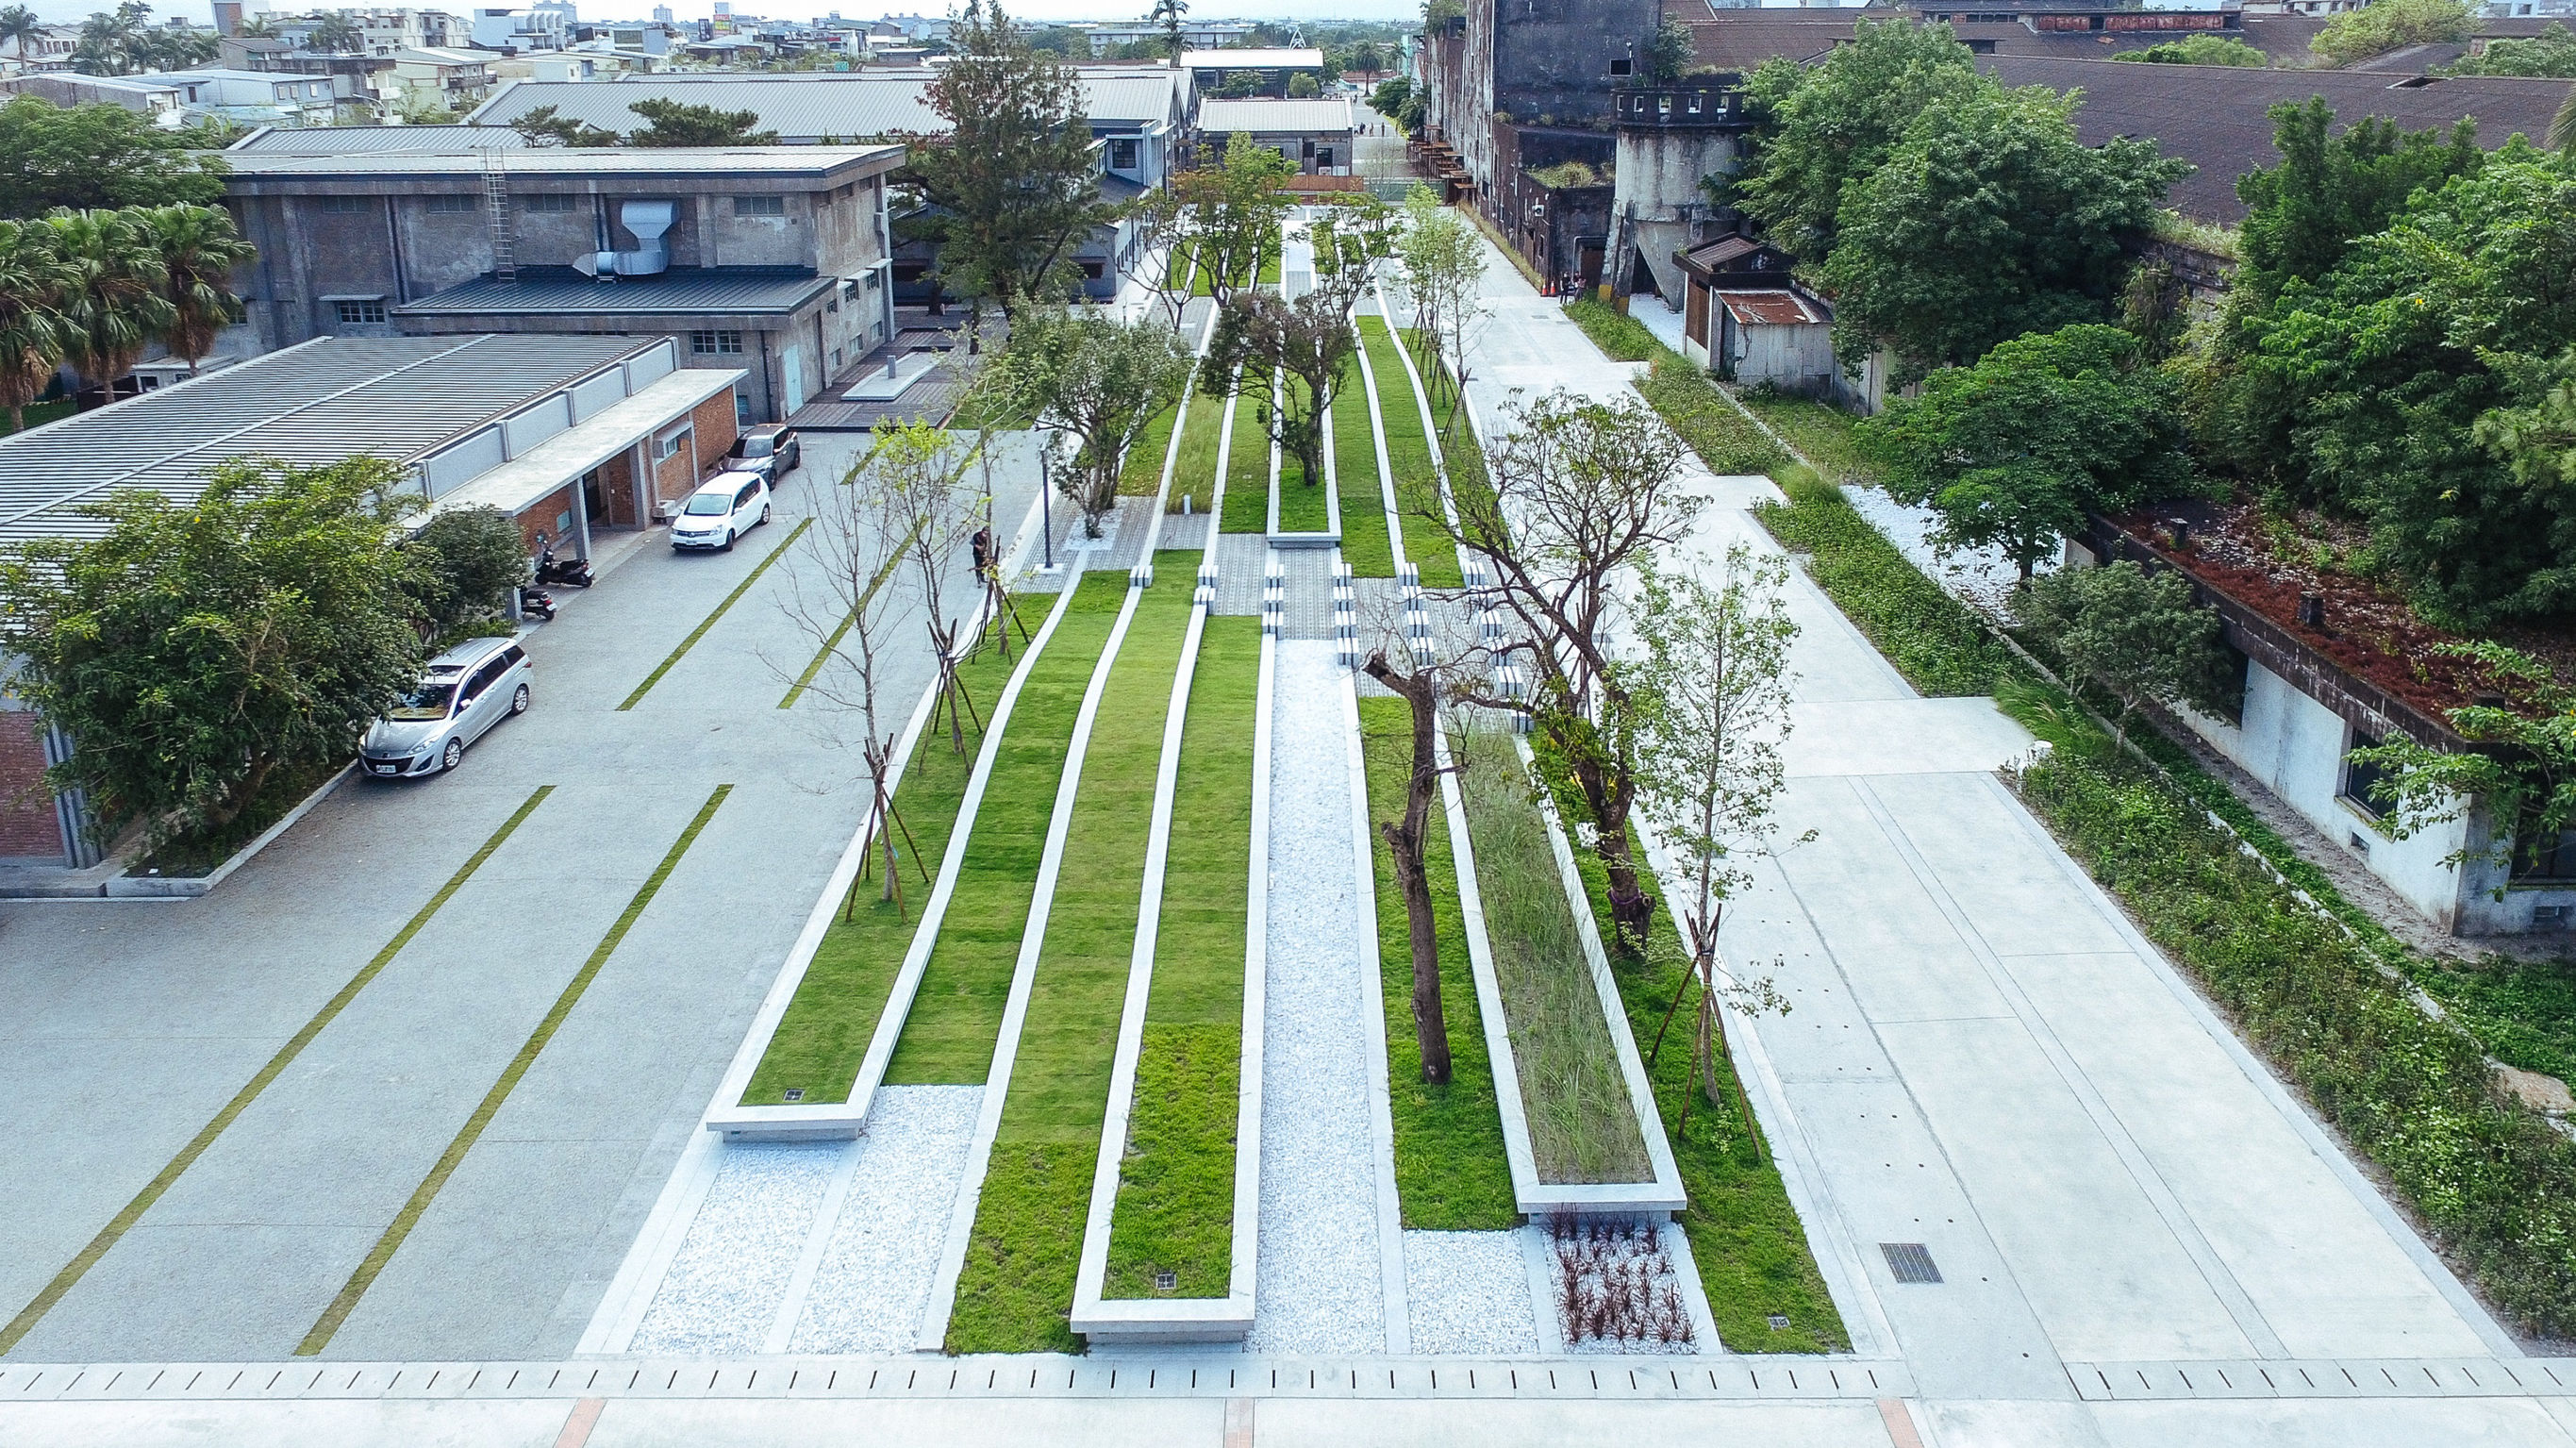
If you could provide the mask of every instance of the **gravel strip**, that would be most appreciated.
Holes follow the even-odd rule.
[[[1246,1350],[1258,1353],[1376,1352],[1385,1350],[1384,1296],[1376,1228],[1376,1182],[1367,1085],[1369,1071],[1362,1003],[1348,757],[1340,674],[1330,642],[1281,641],[1275,664],[1269,813],[1268,896],[1257,1312]]]
[[[791,1351],[825,1353],[912,1351],[941,1254],[984,1091],[980,1086],[880,1087],[870,1105],[868,1131],[855,1143],[856,1171],[790,1343]]]
[[[1409,1231],[1402,1234],[1411,1350],[1421,1354],[1530,1355],[1539,1351],[1528,1270],[1517,1232],[1457,1232]]]
[[[634,1353],[714,1355],[761,1352],[792,1277],[814,1217],[845,1147],[835,1144],[754,1144],[727,1147],[712,1185],[630,1345]]]

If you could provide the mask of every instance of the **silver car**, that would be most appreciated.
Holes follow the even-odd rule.
[[[457,767],[468,745],[499,722],[524,712],[531,702],[531,665],[522,647],[513,639],[489,638],[468,641],[429,660],[420,683],[402,697],[367,731],[360,744],[360,768],[371,777],[407,777],[443,772]]]

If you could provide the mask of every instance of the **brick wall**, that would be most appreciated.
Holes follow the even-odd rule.
[[[698,439],[700,465],[703,471],[710,474],[718,469],[738,436],[737,413],[734,388],[727,388],[699,404],[693,412],[693,421]]]
[[[527,549],[532,556],[538,549],[537,536],[541,533],[558,540],[574,536],[576,524],[558,527],[558,521],[567,511],[577,507],[574,486],[569,485],[524,510],[517,519]]]
[[[606,525],[618,527],[636,526],[632,452],[622,452],[601,465],[593,491],[603,506]]]
[[[0,711],[0,857],[40,857],[59,860],[64,847],[54,810],[53,797],[42,781],[45,763],[41,726],[38,715],[27,711]]]

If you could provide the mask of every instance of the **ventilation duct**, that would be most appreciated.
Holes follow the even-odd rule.
[[[639,249],[628,251],[602,250],[575,260],[573,266],[584,274],[599,277],[657,275],[669,269],[669,255],[665,235],[675,221],[676,204],[670,201],[628,201],[619,206],[619,221],[637,240]]]

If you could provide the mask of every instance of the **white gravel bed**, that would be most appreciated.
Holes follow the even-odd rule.
[[[1995,548],[1961,549],[1944,556],[1927,541],[1936,520],[1930,508],[1907,508],[1878,487],[1846,485],[1842,491],[1857,511],[1893,543],[1914,564],[1950,592],[1966,598],[1990,614],[2001,614],[2019,576],[2016,567]],[[2054,560],[2042,560],[2037,572],[2052,572],[2057,566]]]
[[[629,1347],[636,1353],[712,1355],[761,1352],[786,1293],[817,1210],[845,1148],[837,1144],[752,1144],[727,1147],[714,1180]]]
[[[1529,1275],[1518,1231],[1484,1232],[1407,1231],[1402,1235],[1411,1349],[1418,1354],[1531,1355],[1539,1351]]]
[[[790,1342],[791,1351],[817,1353],[900,1352],[913,1350],[935,1275],[984,1092],[981,1086],[881,1086],[871,1102],[867,1132],[851,1146],[858,1154],[855,1173]]]
[[[1346,730],[1340,673],[1330,641],[1282,641],[1277,647],[1272,716],[1257,1317],[1245,1347],[1255,1353],[1301,1354],[1384,1351],[1384,1294],[1377,1237],[1375,1160],[1370,1127],[1369,1071],[1382,1068],[1367,1055],[1360,958]]]

